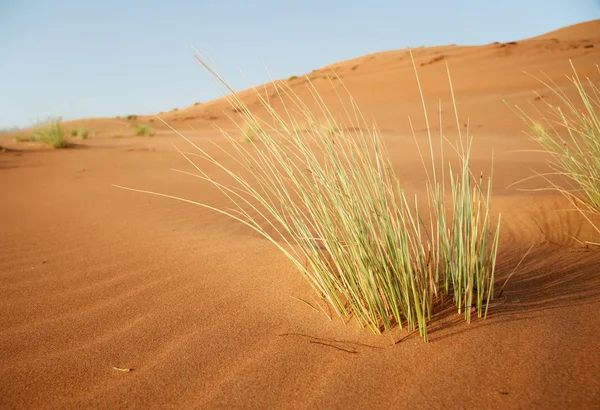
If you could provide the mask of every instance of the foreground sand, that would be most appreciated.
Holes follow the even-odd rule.
[[[590,408],[600,405],[600,274],[600,251],[581,247],[570,236],[591,240],[593,233],[576,213],[559,211],[569,206],[561,197],[548,193],[522,192],[506,186],[545,168],[543,155],[514,151],[535,147],[516,130],[521,125],[500,102],[502,98],[521,104],[531,100],[532,81],[521,76],[497,85],[492,75],[503,60],[490,59],[478,68],[492,77],[479,77],[472,90],[457,96],[463,114],[473,119],[476,144],[473,169],[488,171],[491,150],[495,152],[494,209],[504,214],[497,279],[500,286],[531,245],[535,247],[509,282],[487,319],[467,325],[450,309],[439,314],[432,324],[429,344],[404,329],[377,336],[311,309],[296,298],[311,300],[311,289],[268,242],[234,221],[191,205],[120,190],[111,184],[153,190],[222,205],[222,198],[205,183],[168,170],[187,166],[170,144],[186,147],[172,132],[160,131],[156,137],[92,138],[73,149],[54,151],[0,140],[1,144],[20,151],[0,152],[0,408],[291,407],[295,408],[406,407]],[[408,97],[393,106],[391,93],[367,101],[367,110],[379,114],[397,171],[409,190],[421,191],[422,169],[411,138],[405,133],[406,111],[418,112],[417,100]],[[522,55],[519,59],[559,78],[570,69],[562,54],[553,59],[550,51],[532,59]],[[202,147],[221,138],[212,131],[189,132],[189,136]],[[348,78],[350,88],[365,99],[370,95],[365,78]],[[598,57],[598,49],[593,53],[572,55],[587,69]],[[457,84],[468,84],[469,71],[452,74]],[[400,78],[393,87],[414,87],[414,78]]]

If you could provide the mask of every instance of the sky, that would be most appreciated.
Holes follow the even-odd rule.
[[[235,88],[240,90],[275,79],[304,74],[325,65],[375,52],[411,47],[453,44],[473,45],[516,40],[535,36],[572,24],[600,18],[600,0],[454,0],[405,1],[351,0],[247,0],[99,1],[87,0],[0,0],[0,128],[27,126],[50,117],[61,116],[65,119],[121,116],[131,114],[152,114],[211,100],[222,96],[223,92],[195,61],[192,45],[214,60],[220,72]]]

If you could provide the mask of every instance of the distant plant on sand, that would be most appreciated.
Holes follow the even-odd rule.
[[[135,135],[137,136],[141,136],[145,135],[152,136],[154,135],[153,129],[148,125],[136,125],[135,130]]]
[[[241,128],[241,137],[239,138],[239,142],[250,143],[256,142],[259,137],[265,132],[259,122],[255,121],[246,121]]]
[[[573,100],[554,82],[550,80],[545,81],[538,79],[560,103],[556,106],[543,97],[536,101],[544,101],[546,112],[542,113],[538,110],[541,117],[540,122],[527,114],[517,106],[517,114],[529,126],[530,134],[549,156],[549,162],[552,172],[544,174],[536,173],[549,183],[549,189],[558,191],[572,202],[578,210],[596,230],[600,235],[600,228],[591,219],[592,215],[600,216],[600,83],[589,78],[581,79],[572,63],[573,75],[568,78],[577,91],[577,99]]]
[[[65,136],[65,131],[62,126],[62,121],[60,117],[55,119],[51,119],[36,126],[32,132],[31,137],[32,140],[41,142],[45,144],[50,145],[55,148],[65,148],[71,145]]]
[[[30,142],[35,140],[31,137],[33,136],[25,136],[21,134],[14,134],[13,137],[14,141],[19,142]]]
[[[81,138],[81,139],[86,140],[88,137],[88,130],[86,129],[82,129],[79,134]]]
[[[137,120],[138,116],[136,115],[129,115],[125,118],[128,120]]]
[[[71,137],[76,137],[78,134],[78,130],[76,129],[72,129],[70,132]]]
[[[334,123],[333,116],[310,81],[313,109],[295,93],[285,80],[275,84],[279,103],[285,100],[285,106],[278,111],[257,91],[257,97],[270,117],[267,122],[251,112],[238,95],[208,64],[199,59],[204,68],[227,87],[229,101],[247,123],[260,125],[261,145],[242,144],[237,138],[223,132],[232,150],[221,148],[235,164],[232,168],[181,134],[195,149],[194,153],[179,152],[193,165],[192,172],[181,171],[209,182],[232,202],[220,208],[186,199],[148,191],[132,190],[173,198],[204,207],[228,216],[256,231],[280,250],[306,279],[318,295],[341,317],[353,317],[376,334],[400,325],[418,330],[427,341],[427,323],[445,295],[451,295],[458,311],[470,322],[473,306],[478,317],[486,316],[489,304],[494,296],[494,276],[499,237],[500,218],[493,224],[490,207],[491,193],[491,177],[475,176],[469,167],[472,137],[462,136],[457,114],[458,144],[452,148],[458,153],[454,168],[445,171],[443,146],[447,143],[441,133],[437,142],[429,131],[427,151],[431,160],[421,159],[427,174],[425,199],[419,202],[404,190],[395,173],[383,138],[375,126],[368,125],[347,90],[347,101],[340,97],[347,114],[346,122],[353,125],[333,138],[316,116],[326,114],[329,122]],[[230,182],[225,183],[208,170],[221,170]],[[443,167],[435,166],[436,151]],[[429,130],[428,116],[423,102],[426,126]],[[297,130],[300,125],[310,128],[306,132]]]

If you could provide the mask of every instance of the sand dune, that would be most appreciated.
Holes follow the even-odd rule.
[[[70,124],[90,128],[90,139],[78,143],[75,149],[53,150],[0,137],[0,192],[0,408],[193,408],[197,407],[376,408],[591,408],[600,406],[600,329],[600,252],[580,246],[572,237],[588,241],[598,236],[577,213],[560,211],[570,206],[561,196],[546,192],[521,191],[509,185],[545,167],[545,156],[522,151],[536,146],[521,132],[523,126],[502,100],[522,106],[539,104],[531,90],[545,91],[536,81],[522,72],[545,73],[560,85],[566,85],[570,58],[581,75],[595,75],[600,57],[600,21],[593,21],[514,43],[413,49],[432,116],[441,97],[448,131],[453,136],[444,59],[450,67],[462,121],[469,117],[475,140],[473,169],[489,171],[491,152],[495,154],[494,209],[504,214],[497,278],[500,287],[530,246],[532,251],[512,277],[486,319],[467,324],[450,309],[437,313],[430,332],[430,344],[401,328],[380,336],[312,309],[298,299],[311,300],[312,290],[273,246],[246,227],[210,211],[176,201],[119,190],[113,184],[152,190],[218,204],[226,203],[215,189],[192,178],[168,170],[187,166],[170,144],[186,145],[156,120],[154,138],[132,136],[132,123],[148,123],[148,118],[86,119]],[[424,127],[411,60],[405,49],[370,55],[332,65],[369,118],[374,118],[382,129],[398,174],[408,189],[423,194],[423,175],[412,137],[407,134],[409,114],[418,125],[418,139],[424,138]],[[221,99],[162,116],[203,148],[222,139],[212,126],[232,127],[222,111],[235,115]],[[328,100],[333,100],[335,82],[326,67],[307,75]],[[305,77],[288,80],[293,90],[307,96]],[[252,109],[259,105],[251,89],[240,94]]]

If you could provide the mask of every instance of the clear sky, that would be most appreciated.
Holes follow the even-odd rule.
[[[134,114],[150,114],[191,105],[197,101],[207,101],[221,96],[221,91],[194,60],[191,45],[208,54],[217,62],[220,71],[238,90],[269,81],[267,66],[273,78],[284,78],[309,72],[324,65],[374,52],[399,48],[451,44],[469,45],[522,39],[580,22],[600,18],[600,0],[428,0],[414,1],[392,0],[312,0],[296,1],[274,0],[177,0],[171,1],[105,0],[0,0],[0,127],[25,126],[52,116],[62,116],[66,119]]]

